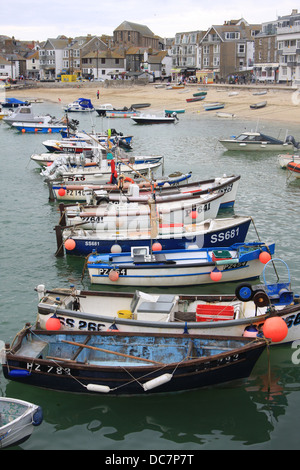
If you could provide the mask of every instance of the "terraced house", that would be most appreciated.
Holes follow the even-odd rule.
[[[201,49],[201,56],[200,69],[204,69],[212,70],[216,81],[220,80],[225,82],[232,75],[238,75],[242,77],[252,72],[254,61],[254,42],[256,35],[261,31],[261,25],[255,24],[249,24],[246,20],[242,18],[243,19],[226,21],[223,25],[214,25],[209,28],[203,37],[200,42]]]

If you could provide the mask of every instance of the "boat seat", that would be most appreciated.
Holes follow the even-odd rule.
[[[160,313],[169,314],[174,306],[174,302],[176,298],[175,295],[174,295],[163,294],[158,297],[157,301],[153,302],[147,301],[143,302],[138,306],[137,311],[139,313],[146,313],[150,312],[155,313]]]

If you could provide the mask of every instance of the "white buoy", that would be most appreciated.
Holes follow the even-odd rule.
[[[143,384],[143,387],[145,391],[151,390],[152,389],[165,383],[169,382],[172,378],[172,374],[167,374],[168,373],[161,375],[161,376],[154,379],[148,381]]]
[[[110,388],[109,386],[94,384],[88,384],[87,386],[87,390],[95,392],[108,393],[109,393],[111,389]]]

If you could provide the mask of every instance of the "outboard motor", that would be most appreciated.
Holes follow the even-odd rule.
[[[296,149],[300,149],[300,142],[296,142],[294,137],[292,135],[288,135],[286,138],[285,143],[292,143]]]

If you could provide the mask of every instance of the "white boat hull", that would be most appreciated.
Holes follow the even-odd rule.
[[[148,294],[138,291],[134,294],[117,292],[115,296],[112,292],[95,292],[60,289],[47,293],[43,285],[37,287],[39,294],[40,302],[38,306],[37,325],[43,329],[47,329],[47,322],[55,313],[59,320],[61,330],[80,329],[86,331],[103,331],[115,329],[126,332],[169,333],[212,334],[219,335],[242,336],[246,328],[252,325],[261,328],[266,320],[268,307],[256,307],[253,301],[241,302],[234,296],[208,296],[170,295]],[[288,326],[288,335],[279,343],[290,343],[300,338],[300,304],[277,307],[276,312],[285,320]],[[199,309],[214,306],[221,307],[219,313],[213,315],[206,321],[196,321],[197,305],[204,306]],[[230,307],[233,312],[233,316],[221,319],[220,312],[225,306]],[[76,299],[76,311],[72,308]]]
[[[197,285],[213,284],[214,282],[210,276],[215,267],[214,265],[209,265],[208,263],[204,266],[192,266],[196,261],[187,268],[178,263],[177,267],[156,268],[152,269],[148,267],[141,269],[128,268],[121,265],[116,269],[119,277],[116,281],[111,280],[109,275],[113,268],[103,267],[88,267],[89,276],[92,284],[101,285],[129,286],[142,287],[167,287]],[[218,283],[230,282],[258,278],[261,274],[263,270],[263,265],[258,259],[247,262],[237,262],[234,264],[226,264],[218,267],[218,271],[220,271],[222,276]]]
[[[232,151],[240,151],[244,152],[249,151],[253,152],[254,151],[270,151],[281,152],[281,151],[285,152],[289,151],[293,152],[294,148],[292,144],[285,143],[281,145],[279,144],[269,144],[266,142],[251,143],[251,142],[246,143],[244,142],[238,142],[230,140],[220,140],[220,142],[227,150]]]

